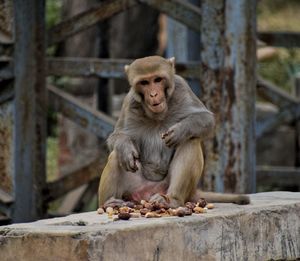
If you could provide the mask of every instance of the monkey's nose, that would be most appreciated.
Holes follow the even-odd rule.
[[[150,97],[156,97],[157,95],[157,93],[150,93]]]

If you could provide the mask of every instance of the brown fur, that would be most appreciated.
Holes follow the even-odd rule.
[[[152,56],[136,60],[130,65],[124,66],[131,88],[124,101],[120,117],[113,132],[108,139],[108,145],[111,151],[107,164],[102,174],[99,189],[99,204],[103,205],[107,200],[115,200],[125,198],[135,200],[155,200],[162,201],[166,199],[159,194],[167,194],[174,208],[190,200],[196,201],[200,197],[206,197],[208,201],[231,202],[240,204],[249,203],[249,197],[241,195],[202,194],[196,189],[203,170],[204,163],[201,145],[202,140],[213,134],[214,122],[213,115],[194,94],[183,78],[175,74],[175,58],[167,59],[157,56]]]

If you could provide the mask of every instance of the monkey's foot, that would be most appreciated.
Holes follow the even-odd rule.
[[[107,207],[113,207],[111,208],[120,207],[125,203],[125,201],[121,199],[117,199],[113,197],[112,197],[106,201],[103,206],[106,210]]]
[[[150,197],[150,202],[156,201],[156,202],[168,204],[171,208],[176,208],[182,205],[183,205],[183,203],[176,199],[167,195],[161,194],[162,193],[157,193]]]

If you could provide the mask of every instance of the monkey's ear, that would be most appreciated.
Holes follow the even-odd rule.
[[[128,74],[129,69],[129,65],[125,65],[124,68],[125,73]]]
[[[175,57],[171,57],[173,58],[169,58],[168,60],[170,64],[171,64],[174,69],[175,65]]]

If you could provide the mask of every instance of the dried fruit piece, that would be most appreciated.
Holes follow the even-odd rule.
[[[129,220],[131,216],[131,214],[126,212],[122,212],[118,214],[118,218],[122,220]]]
[[[185,206],[188,208],[192,210],[196,207],[196,203],[192,202],[186,202]]]
[[[203,198],[202,198],[197,202],[196,206],[199,207],[204,208],[207,204],[206,200]]]
[[[184,217],[185,215],[185,209],[182,207],[180,207],[176,209],[175,212],[176,212],[176,216],[180,217]]]

